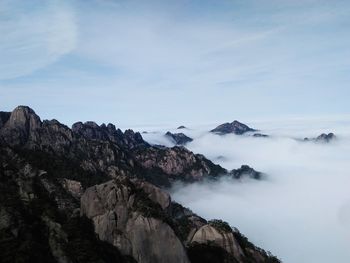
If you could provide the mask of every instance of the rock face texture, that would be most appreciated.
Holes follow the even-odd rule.
[[[152,169],[156,171],[160,171],[161,173],[168,174],[171,179],[181,178],[185,181],[197,181],[203,179],[208,173],[213,177],[228,173],[225,169],[209,161],[202,155],[197,154],[195,155],[190,151],[183,147],[176,146],[172,148],[156,148],[154,147],[135,151],[135,158],[139,164],[146,169]]]
[[[242,165],[239,169],[234,169],[229,173],[231,174],[233,178],[238,179],[245,177],[248,177],[254,179],[261,179],[263,175],[263,173],[257,171],[250,167],[251,166],[246,165]]]
[[[211,242],[217,246],[222,248],[228,253],[232,255],[232,256],[240,261],[244,256],[243,252],[241,248],[235,238],[232,231],[221,231],[214,227],[209,224],[206,224],[197,230],[192,238],[191,243],[208,244],[206,243]]]
[[[241,135],[247,132],[253,132],[258,130],[256,130],[251,128],[244,124],[239,122],[239,121],[236,120],[231,123],[225,123],[218,126],[214,129],[209,132],[215,133],[221,135],[230,134],[232,133],[237,135]]]
[[[214,178],[228,171],[214,164],[201,155],[196,155],[182,147],[154,147],[143,141],[141,135],[130,130],[123,132],[111,124],[100,126],[92,122],[74,124],[72,129],[55,120],[43,121],[28,107],[20,106],[11,113],[0,112],[0,261],[5,263],[16,262],[62,262],[66,263],[155,262],[279,262],[277,258],[256,247],[237,231],[220,221],[208,222],[181,205],[171,201],[169,194],[155,185],[166,185],[176,180],[183,180],[189,182],[202,179],[206,176]]]
[[[114,245],[124,254],[130,254],[139,262],[175,262],[185,263],[189,262],[185,248],[170,226],[162,221],[162,206],[166,209],[165,205],[170,205],[170,199],[160,194],[152,194],[161,190],[151,190],[148,184],[148,190],[151,194],[148,194],[136,185],[130,182],[124,183],[116,180],[87,189],[81,200],[81,213],[91,219],[94,223],[96,232],[102,241],[106,241]],[[152,213],[144,206],[147,202],[159,210]],[[148,195],[153,196],[147,201]]]
[[[7,121],[3,125],[1,130],[2,134],[4,134],[3,138],[6,142],[10,144],[15,141],[20,145],[24,144],[28,139],[37,139],[37,135],[36,131],[41,127],[41,122],[39,117],[35,114],[33,110],[28,107],[23,106],[19,106],[11,113]]]
[[[165,136],[169,138],[177,145],[184,145],[188,143],[193,141],[193,139],[187,136],[183,133],[172,133],[168,131],[165,135]]]

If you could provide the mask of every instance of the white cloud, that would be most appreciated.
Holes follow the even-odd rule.
[[[75,48],[77,39],[77,30],[75,22],[74,14],[70,8],[61,1],[52,0],[48,1],[34,1],[30,3],[15,0],[17,1],[2,1],[0,4],[1,13],[0,22],[0,79],[14,78],[30,74],[54,62],[64,55],[70,52]]]
[[[347,263],[350,256],[349,244],[350,238],[350,197],[349,192],[350,178],[349,174],[350,166],[348,155],[350,148],[350,118],[344,116],[337,119],[291,120],[249,123],[254,127],[261,128],[263,133],[273,134],[272,138],[262,138],[242,137],[233,135],[221,136],[205,133],[214,126],[198,129],[191,129],[183,132],[196,139],[187,147],[195,152],[201,153],[228,169],[236,168],[243,164],[247,164],[269,175],[265,181],[244,180],[239,181],[223,179],[216,183],[212,182],[177,186],[172,190],[173,198],[208,219],[221,218],[236,226],[256,244],[271,251],[287,263],[319,263],[328,262]],[[328,144],[321,144],[300,142],[294,139],[315,136],[322,132],[332,132],[338,135],[338,140]],[[144,136],[151,141],[161,141],[154,134]],[[166,129],[163,129],[158,136],[162,135]]]

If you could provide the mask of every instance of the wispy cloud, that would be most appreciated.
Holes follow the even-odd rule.
[[[13,87],[31,88],[33,95],[39,88],[49,94],[60,87],[86,95],[69,100],[63,94],[56,97],[54,103],[70,112],[74,112],[68,105],[78,105],[85,110],[87,116],[96,115],[101,120],[108,117],[108,112],[86,106],[86,102],[93,103],[96,96],[89,97],[85,94],[98,94],[109,102],[112,98],[119,103],[109,106],[110,117],[124,123],[166,121],[170,118],[179,120],[202,122],[213,121],[217,118],[226,119],[232,116],[257,118],[262,115],[267,116],[282,114],[324,114],[349,112],[347,98],[350,94],[348,89],[350,64],[348,59],[350,55],[349,18],[346,14],[350,7],[346,1],[273,1],[215,1],[211,0],[199,1],[141,1],[137,0],[121,1],[52,1],[46,2],[37,0],[33,6],[21,1],[2,2],[2,15],[0,26],[1,34],[6,37],[0,39],[0,79],[12,79],[0,82],[0,88],[8,93],[9,100],[1,102],[9,108],[17,104],[15,93],[11,94]],[[34,96],[25,97],[26,104],[44,105]],[[223,105],[231,105],[219,112]]]
[[[30,74],[53,63],[62,56],[72,51],[76,47],[77,31],[72,10],[61,2],[53,0],[47,1],[37,1],[27,2],[14,0],[16,1],[0,1],[0,8],[1,12],[0,21],[0,79],[16,78],[17,77]]]

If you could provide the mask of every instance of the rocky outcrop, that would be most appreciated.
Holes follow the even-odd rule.
[[[37,131],[41,126],[41,121],[39,117],[35,114],[33,110],[28,107],[24,106],[18,106],[10,115],[7,121],[4,123],[2,129],[1,127],[2,138],[5,142],[11,145],[17,144],[22,145],[29,139],[37,139],[38,135]]]
[[[254,179],[261,179],[263,175],[263,173],[257,171],[247,165],[242,165],[241,167],[237,169],[232,169],[234,170],[230,171],[230,176],[231,174],[233,178],[238,179],[245,177],[251,178]]]
[[[228,173],[225,169],[217,165],[206,159],[203,155],[195,154],[183,147],[176,146],[172,148],[163,147],[161,148],[152,147],[135,152],[135,157],[138,163],[140,163],[145,169],[155,169],[169,175],[169,178],[187,181],[197,181],[203,179],[206,175],[217,176]]]
[[[171,204],[171,200],[170,196],[167,192],[163,191],[159,188],[147,182],[138,180],[136,179],[132,179],[132,181],[135,185],[137,188],[141,189],[146,193],[148,198],[154,202],[160,205],[160,206],[163,210],[167,209],[170,205]]]
[[[304,138],[304,141],[311,141],[323,143],[328,143],[336,139],[336,137],[334,133],[330,133],[326,134],[327,133],[323,133],[321,134],[315,138]]]
[[[189,248],[189,255],[191,262],[237,262],[241,263],[250,262],[264,263],[268,262],[275,263],[280,263],[279,259],[271,255],[270,252],[267,252],[255,246],[244,236],[236,229],[232,229],[227,223],[221,220],[211,220],[196,230],[188,246]]]
[[[221,135],[230,134],[232,133],[237,135],[241,135],[248,132],[253,132],[258,130],[253,129],[248,126],[236,120],[231,123],[225,123],[218,126],[214,129],[209,132],[215,133]]]
[[[182,125],[176,128],[179,129],[186,129],[188,128]]]
[[[101,240],[107,241],[115,246],[124,254],[131,255],[140,263],[175,262],[188,263],[189,261],[184,247],[172,228],[162,219],[162,210],[168,207],[171,202],[165,201],[164,195],[158,194],[148,185],[145,186],[149,192],[143,191],[142,184],[136,185],[130,182],[124,182],[115,180],[104,184],[87,189],[81,200],[81,213],[91,219],[94,223],[96,232]],[[153,215],[145,205],[145,203],[155,206]],[[144,196],[152,196],[152,199],[147,200]]]
[[[197,243],[204,244],[211,243],[219,247],[224,249],[227,253],[231,254],[237,261],[241,262],[244,255],[242,250],[235,238],[232,231],[221,231],[214,227],[209,224],[206,224],[197,230],[191,240],[191,244]]]
[[[169,132],[166,132],[165,136],[171,139],[171,141],[175,143],[177,145],[184,145],[188,143],[193,141],[193,139],[187,136],[183,133],[172,133],[168,131]]]

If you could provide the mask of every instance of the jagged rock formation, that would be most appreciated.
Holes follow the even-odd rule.
[[[263,173],[257,171],[250,167],[251,166],[246,165],[242,165],[239,169],[234,169],[229,173],[231,174],[233,178],[238,179],[245,177],[248,177],[254,179],[261,179],[263,175]]]
[[[188,143],[193,141],[193,139],[187,136],[183,133],[172,133],[168,131],[169,132],[166,132],[165,136],[169,137],[176,145],[184,145]]]
[[[35,155],[42,154],[53,159],[62,158],[68,159],[72,166],[77,166],[87,172],[95,174],[100,173],[112,178],[118,175],[124,175],[141,177],[158,185],[170,185],[171,180],[176,179],[193,181],[208,175],[217,175],[218,171],[225,173],[225,169],[220,169],[210,161],[200,155],[196,155],[184,148],[164,149],[150,145],[143,140],[140,133],[127,130],[123,133],[112,124],[98,126],[95,122],[74,123],[71,129],[55,120],[42,122],[32,109],[24,106],[19,106],[11,114],[2,114],[4,120],[9,115],[8,121],[4,123],[0,131],[0,142],[20,149],[23,154],[30,155],[30,151],[35,151]],[[151,160],[161,160],[159,163]]]
[[[237,135],[241,135],[247,132],[253,132],[258,130],[253,129],[248,126],[236,120],[231,123],[225,123],[218,126],[214,129],[209,132],[215,133],[221,135],[229,134],[232,133]]]
[[[123,132],[111,125],[98,125],[92,122],[74,124],[71,129],[55,120],[43,121],[29,108],[20,106],[11,113],[0,113],[0,256],[1,262],[134,262],[208,262],[208,258],[217,260],[212,262],[279,262],[278,260],[250,243],[236,231],[226,226],[224,234],[220,224],[206,221],[180,205],[171,201],[169,194],[152,184],[165,185],[173,180],[200,180],[207,176],[215,177],[228,171],[209,161],[202,155],[196,155],[182,147],[154,147],[143,141],[141,135],[130,130]]]
[[[326,134],[327,133],[323,133],[321,134],[315,138],[304,138],[304,141],[310,141],[326,143],[330,142],[336,139],[336,137],[334,133],[330,133]]]

